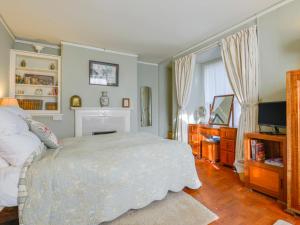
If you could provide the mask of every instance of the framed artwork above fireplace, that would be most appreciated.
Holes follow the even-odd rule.
[[[93,85],[112,86],[118,86],[119,84],[119,65],[117,64],[89,60],[89,84]]]

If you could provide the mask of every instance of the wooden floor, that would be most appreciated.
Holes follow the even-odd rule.
[[[282,219],[293,224],[300,224],[300,219],[284,212],[283,207],[273,199],[264,195],[248,189],[244,187],[237,174],[233,172],[230,168],[222,167],[218,170],[206,161],[198,161],[196,163],[197,172],[202,183],[202,187],[197,190],[184,190],[188,193],[192,195],[192,196],[214,212],[219,216],[219,220],[212,223],[212,225],[271,225],[279,219]]]

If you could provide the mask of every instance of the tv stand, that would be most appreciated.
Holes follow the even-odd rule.
[[[245,158],[244,162],[245,182],[245,186],[276,198],[282,202],[286,202],[287,198],[287,168],[286,164],[287,156],[287,150],[286,143],[287,145],[286,135],[273,135],[257,133],[245,133],[244,138]],[[264,163],[264,161],[256,161],[252,156],[251,140],[256,140],[260,142],[264,143],[265,149],[265,154],[267,159],[279,157],[283,159],[283,165],[281,166],[272,165]]]

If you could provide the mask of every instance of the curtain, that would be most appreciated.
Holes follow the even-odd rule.
[[[237,136],[236,150],[235,165],[238,173],[243,172],[243,164],[244,154],[243,137],[245,132],[254,132],[256,129],[258,109],[258,49],[257,28],[256,26],[252,26],[222,40],[222,56],[233,91],[242,107]]]
[[[229,81],[225,66],[222,60],[222,58],[202,64],[202,70],[204,77],[204,86],[205,104],[206,112],[210,112],[210,106],[213,102],[214,96],[222,95],[233,94],[233,91]],[[233,122],[235,126],[238,126],[241,108],[239,103],[236,97],[234,99],[234,120]],[[205,121],[209,121],[209,113],[206,113],[206,116]],[[232,121],[230,121],[231,125]]]
[[[177,98],[178,106],[178,110],[176,124],[175,139],[181,142],[188,143],[188,116],[185,109],[190,97],[191,88],[195,66],[195,57],[194,53],[189,55],[185,56],[175,60],[175,82]]]

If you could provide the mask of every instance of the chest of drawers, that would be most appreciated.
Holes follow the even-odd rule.
[[[189,143],[192,148],[194,156],[197,158],[202,158],[204,153],[205,155],[205,150],[202,149],[208,146],[202,143],[207,138],[211,136],[220,136],[220,146],[219,144],[220,153],[216,153],[220,155],[220,162],[226,165],[233,166],[235,159],[235,149],[237,130],[236,128],[226,127],[214,126],[203,124],[189,124]]]

